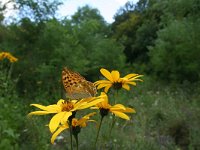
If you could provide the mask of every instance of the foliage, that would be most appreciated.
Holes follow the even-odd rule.
[[[141,1],[140,1],[135,5],[134,5],[130,2],[129,2],[116,13],[115,17],[115,21],[112,25],[113,32],[114,32],[113,36],[119,40],[125,47],[124,52],[126,54],[127,62],[133,63],[137,63],[141,64],[146,63],[146,65],[149,61],[148,53],[148,49],[147,46],[153,45],[153,42],[156,37],[156,32],[160,27],[159,22],[160,24],[160,18],[162,14],[162,3],[158,6],[154,7],[155,1],[151,1],[149,2],[145,0]]]
[[[135,6],[129,2],[122,8],[118,12],[115,16],[115,21],[112,25],[113,31],[113,36],[121,43],[125,46],[124,52],[126,55],[127,61],[131,63],[142,66],[144,72],[154,75],[159,79],[166,81],[177,82],[181,83],[185,81],[195,82],[200,79],[199,72],[199,60],[197,57],[199,54],[199,24],[199,20],[197,16],[200,14],[199,9],[199,2],[196,0],[186,1],[188,0],[182,0],[178,1],[168,0],[159,1],[153,0],[148,1],[144,0],[140,0]]]
[[[9,64],[9,61],[7,60],[1,60],[0,63],[0,103],[1,107],[0,112],[1,113],[0,120],[0,138],[2,139],[0,143],[0,147],[1,149],[10,148],[19,148],[18,139],[20,135],[18,132],[18,127],[22,126],[23,125],[22,122],[23,117],[20,111],[23,108],[19,105],[13,105],[15,101],[16,99],[17,101],[16,89],[15,91],[16,80],[12,80],[11,77],[11,73],[13,64]]]
[[[180,21],[176,20],[178,21],[174,21],[164,29],[160,31],[159,31],[158,35],[159,39],[156,40],[156,44],[155,47],[151,47],[150,50],[151,61],[153,65],[154,70],[158,77],[167,80],[172,80],[180,82],[186,80],[195,82],[196,81],[200,79],[199,73],[200,61],[198,57],[200,54],[200,46],[198,42],[200,40],[199,35],[200,31],[199,30],[200,20],[196,20],[195,22],[184,20]]]
[[[53,97],[51,96],[60,97],[55,93],[61,93],[61,88],[54,88],[56,87],[60,87],[60,74],[58,74],[64,66],[74,69],[93,81],[99,68],[106,66],[109,68],[122,68],[124,64],[123,46],[119,44],[113,39],[108,38],[109,29],[107,25],[96,9],[92,9],[87,6],[78,10],[71,19],[65,19],[60,22],[56,19],[52,19],[48,21],[39,23],[31,21],[29,18],[25,18],[21,19],[20,24],[14,24],[9,27],[8,35],[12,33],[12,37],[7,37],[7,40],[2,42],[2,48],[17,49],[16,54],[22,60],[15,69],[16,75],[20,74],[18,85],[18,91],[21,96],[30,97],[36,97],[38,93],[42,88],[46,97]],[[13,47],[6,46],[8,41],[9,39],[9,44]],[[31,92],[33,88],[38,91],[38,92]]]
[[[132,118],[130,123],[117,121],[115,127],[118,131],[113,133],[113,139],[107,143],[105,134],[102,132],[101,149],[160,149],[164,150],[169,149],[199,149],[199,139],[200,135],[199,130],[200,119],[199,112],[199,101],[200,58],[200,37],[200,18],[200,5],[199,0],[141,0],[136,4],[129,2],[118,11],[114,17],[115,21],[111,24],[107,24],[97,9],[87,6],[80,8],[69,20],[68,18],[60,19],[56,18],[56,11],[61,1],[47,0],[32,0],[28,1],[20,0],[16,0],[15,7],[19,13],[18,19],[8,24],[3,23],[5,18],[4,13],[10,9],[0,1],[0,50],[10,52],[20,60],[12,65],[6,60],[0,61],[0,103],[1,107],[0,112],[0,149],[61,149],[67,145],[69,140],[65,141],[61,140],[57,145],[50,145],[48,133],[44,125],[48,118],[29,120],[26,119],[26,114],[32,110],[27,106],[31,103],[36,103],[41,102],[45,104],[63,96],[63,88],[61,82],[61,69],[66,66],[78,72],[89,80],[93,81],[97,80],[100,68],[104,67],[110,70],[118,69],[128,73],[135,71],[148,77],[139,89],[134,88],[131,94],[123,93],[119,93],[119,99],[130,106],[136,108],[137,114]],[[90,137],[96,129],[88,129],[81,136],[80,149],[88,149],[88,143],[93,141],[93,139],[86,140],[85,135]],[[109,126],[104,126],[105,130],[109,130]],[[108,121],[113,118],[107,118]]]
[[[42,22],[50,19],[55,18],[55,13],[58,8],[58,6],[62,4],[63,3],[59,0],[24,0],[16,0],[15,3],[16,3],[15,6],[16,8],[19,12],[19,17],[22,18],[27,18],[27,17],[31,20],[37,22]]]
[[[165,24],[164,28],[158,31],[158,37],[155,41],[155,46],[150,47],[150,53],[149,53],[152,64],[152,68],[155,73],[160,79],[169,80],[180,82],[186,81],[195,82],[200,79],[199,69],[200,65],[200,61],[198,57],[200,53],[200,49],[199,40],[200,42],[199,34],[199,30],[200,20],[195,16],[200,13],[200,11],[198,11],[196,6],[198,2],[194,0],[189,2],[184,0],[182,1],[170,3],[167,9],[163,18]],[[177,9],[172,8],[176,7]],[[170,9],[170,13],[168,12]]]

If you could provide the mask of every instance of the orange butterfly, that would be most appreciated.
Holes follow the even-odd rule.
[[[79,99],[91,97],[95,96],[97,92],[96,88],[92,82],[88,81],[78,73],[72,71],[67,68],[64,68],[62,71],[62,79],[63,85],[67,94],[68,97],[72,99]]]

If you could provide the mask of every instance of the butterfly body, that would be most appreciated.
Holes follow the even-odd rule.
[[[62,79],[63,85],[67,94],[68,97],[73,99],[77,99],[91,97],[95,96],[96,92],[96,88],[92,82],[88,81],[78,73],[72,71],[67,68],[64,68],[62,72]]]

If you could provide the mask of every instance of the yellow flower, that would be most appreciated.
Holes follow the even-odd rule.
[[[126,107],[125,106],[121,104],[117,104],[113,105],[113,106],[108,103],[108,96],[104,93],[102,92],[100,97],[101,97],[105,100],[101,102],[97,104],[96,103],[96,107],[92,107],[91,109],[99,109],[100,111],[101,116],[103,117],[107,115],[108,115],[109,112],[114,114],[119,117],[123,119],[130,120],[129,116],[128,116],[124,113],[136,113],[136,111],[134,109]]]
[[[92,112],[94,113],[91,113],[85,116],[80,119],[74,118],[72,120],[72,133],[77,131],[77,128],[80,129],[84,127],[86,127],[87,124],[85,124],[89,121],[95,121],[93,120],[89,120],[91,116],[95,115],[96,113],[97,112]],[[64,130],[69,128],[69,126],[67,122],[64,122],[64,123],[60,125],[58,129],[54,132],[51,138],[51,143],[53,144],[57,136]]]
[[[42,115],[51,114],[55,114],[50,121],[49,126],[50,131],[53,133],[58,127],[60,123],[66,122],[69,118],[71,115],[73,118],[77,110],[85,109],[89,107],[93,106],[102,101],[104,100],[99,97],[95,97],[91,98],[88,98],[84,99],[77,101],[79,100],[66,101],[62,99],[60,99],[57,103],[57,104],[46,106],[41,105],[37,104],[31,104],[31,106],[34,106],[42,110],[38,111],[35,111],[28,114],[28,116],[33,115]]]
[[[129,84],[132,85],[136,86],[136,82],[134,81],[144,81],[140,79],[137,78],[142,77],[142,75],[132,73],[127,75],[124,77],[120,78],[120,74],[119,72],[115,70],[110,72],[107,70],[103,68],[101,69],[100,70],[101,74],[106,78],[109,80],[100,80],[95,82],[95,86],[97,86],[97,89],[106,88],[103,90],[107,93],[110,88],[113,87],[115,89],[119,89],[123,88],[127,90],[130,90],[130,88]]]
[[[77,127],[78,126],[82,127],[86,127],[86,122],[89,121],[95,121],[93,120],[89,120],[90,117],[95,115],[96,113],[97,112],[92,112],[94,113],[91,113],[87,115],[86,115],[80,119],[79,120],[75,118],[72,119],[72,127]]]
[[[11,54],[7,52],[0,52],[0,61],[4,59],[5,58],[10,59],[8,60],[12,63],[18,61],[18,59]]]

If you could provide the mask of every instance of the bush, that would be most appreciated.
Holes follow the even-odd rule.
[[[158,33],[158,38],[155,43],[155,47],[150,47],[150,53],[149,53],[152,65],[152,68],[158,78],[165,79],[163,80],[168,81],[170,80],[175,81],[182,82],[186,80],[191,82],[195,82],[200,79],[200,70],[199,72],[200,64],[200,58],[199,60],[200,52],[200,27],[199,29],[200,24],[200,20],[193,21],[185,19],[181,21],[177,20],[171,22],[167,27],[162,30],[161,29]]]

